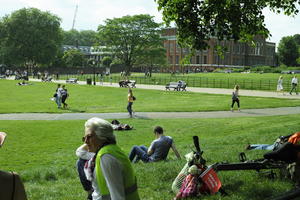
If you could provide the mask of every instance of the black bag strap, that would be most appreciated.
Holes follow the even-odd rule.
[[[15,173],[13,172],[11,172],[13,181],[12,188],[12,200],[14,200],[15,192]]]

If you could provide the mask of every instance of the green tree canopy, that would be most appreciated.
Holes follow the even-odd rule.
[[[105,56],[102,60],[102,64],[106,67],[110,67],[110,66],[112,62],[113,61],[111,57],[107,56]]]
[[[153,67],[162,67],[167,66],[166,50],[163,46],[163,44],[161,40],[157,40],[161,42],[155,43],[144,48],[140,53],[138,56],[137,62],[136,65],[139,65],[147,67],[149,72],[150,72],[150,76],[152,76],[152,71]]]
[[[279,62],[288,66],[296,66],[297,64],[297,60],[299,57],[299,50],[300,43],[298,46],[297,44],[294,36],[286,36],[288,37],[283,37],[280,41],[278,46],[278,50]]]
[[[160,24],[153,21],[153,16],[147,15],[143,15],[125,16],[121,18],[108,19],[105,21],[105,25],[99,25],[98,29],[100,41],[109,48],[114,55],[116,59],[120,60],[125,66],[126,74],[130,73],[132,67],[137,61],[138,56],[141,52],[146,47],[152,44],[160,34]]]
[[[70,49],[72,50],[65,51],[63,56],[63,60],[67,65],[67,66],[71,67],[75,67],[82,66],[86,61],[84,54],[80,51],[76,49]]]
[[[60,18],[48,12],[43,12],[35,8],[24,8],[14,12],[11,14],[2,18],[0,23],[1,29],[0,34],[2,62],[10,64],[21,64],[34,66],[37,64],[50,64],[55,58],[58,51],[61,47],[62,36],[60,26]]]
[[[92,46],[96,44],[97,40],[97,34],[95,31],[91,30],[85,30],[79,31],[75,30],[71,30],[69,31],[63,31],[63,42],[61,42],[65,45],[85,46]]]
[[[278,13],[282,12],[287,15],[293,15],[298,13],[296,6],[300,2],[297,0],[241,0],[189,0],[155,0],[158,4],[163,13],[163,20],[168,24],[175,22],[178,29],[178,41],[183,46],[188,46],[192,48],[200,50],[205,49],[208,47],[207,41],[212,37],[216,37],[220,40],[227,39],[241,40],[251,41],[255,35],[261,35],[267,38],[270,34],[265,24],[265,18],[262,12],[264,8],[268,8],[272,11]]]

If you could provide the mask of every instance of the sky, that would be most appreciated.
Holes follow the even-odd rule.
[[[151,14],[156,22],[162,22],[162,15],[157,9],[157,4],[152,0],[74,0],[0,0],[0,17],[10,14],[14,11],[23,8],[35,7],[43,11],[48,11],[56,15],[62,19],[61,26],[64,30],[70,30],[72,27],[76,5],[78,5],[77,14],[75,20],[74,28],[78,30],[92,30],[96,31],[99,24],[104,24],[105,19],[118,18],[126,15],[145,14]],[[295,17],[289,17],[282,14],[275,14],[266,9],[264,12],[266,25],[273,37],[267,39],[268,41],[275,42],[277,46],[281,38],[285,36],[290,36],[299,33],[300,35],[300,14]]]

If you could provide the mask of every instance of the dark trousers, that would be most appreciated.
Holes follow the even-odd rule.
[[[76,165],[78,173],[80,180],[81,183],[85,191],[89,191],[92,190],[92,184],[89,180],[88,181],[84,172],[84,166],[87,161],[88,160],[81,159],[80,157],[79,161],[78,159]]]
[[[129,160],[132,162],[135,158],[135,162],[139,162],[137,161],[142,160],[144,162],[149,162],[150,158],[149,160],[149,155],[147,153],[148,150],[147,147],[142,145],[143,146],[133,146],[129,155]]]
[[[232,104],[231,107],[232,109],[236,101],[239,109],[240,107],[240,103],[239,99],[234,99],[236,100],[232,100]]]
[[[130,115],[132,116],[132,106],[133,102],[128,102],[127,109]]]
[[[297,88],[297,84],[293,83],[292,86],[292,90],[291,88],[290,95],[294,90],[297,95],[298,93]]]

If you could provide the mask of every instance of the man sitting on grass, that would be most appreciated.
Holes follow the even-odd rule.
[[[156,138],[151,144],[149,148],[149,149],[145,146],[133,146],[133,147],[129,155],[129,159],[132,163],[134,161],[135,163],[141,160],[146,163],[149,162],[153,162],[163,160],[165,160],[171,147],[178,159],[180,159],[180,155],[177,150],[174,143],[173,139],[169,136],[165,136],[163,133],[163,128],[157,125],[154,129],[154,133]]]

